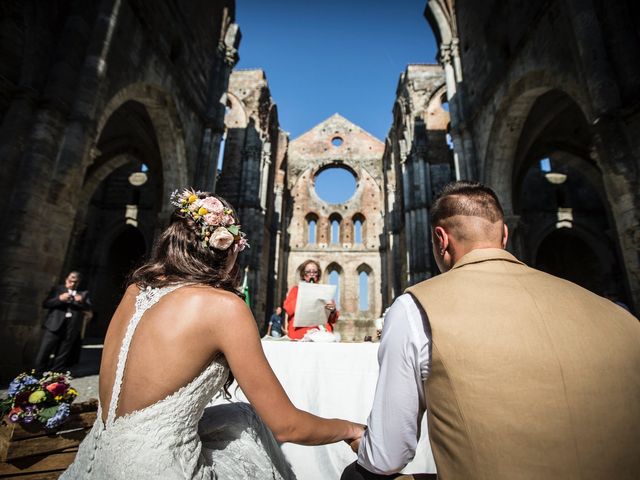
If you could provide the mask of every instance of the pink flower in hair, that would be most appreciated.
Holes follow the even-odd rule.
[[[206,208],[210,213],[220,214],[224,212],[224,207],[221,201],[214,197],[206,197],[200,201],[202,207]]]
[[[247,247],[249,247],[249,244],[245,237],[241,237],[234,247],[236,252],[240,252],[242,251]]]
[[[222,219],[222,223],[226,226],[229,226],[235,224],[235,220],[232,214],[225,214]]]
[[[235,237],[224,227],[218,227],[212,234],[209,241],[210,246],[216,249],[222,250],[226,250],[233,244]]]
[[[206,224],[212,226],[218,226],[222,224],[223,222],[223,216],[217,213],[208,213],[203,217]]]

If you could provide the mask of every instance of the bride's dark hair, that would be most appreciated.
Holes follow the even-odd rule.
[[[189,214],[182,213],[177,207],[172,214],[169,225],[155,241],[148,261],[131,273],[128,284],[135,284],[142,289],[148,287],[157,288],[179,283],[205,285],[229,291],[243,297],[237,289],[239,282],[239,270],[237,265],[227,274],[227,266],[228,257],[234,247],[233,245],[225,250],[204,246],[201,237],[200,228]],[[235,209],[225,199],[208,192],[197,192],[198,198],[214,197],[221,201],[225,209],[231,210],[236,226],[239,222]],[[230,371],[229,377],[223,386],[225,396],[229,396],[228,389],[234,379]]]

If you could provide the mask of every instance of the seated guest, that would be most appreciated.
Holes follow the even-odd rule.
[[[283,319],[283,315],[282,308],[278,306],[275,311],[270,318],[266,335],[276,338],[280,338],[284,336],[284,332],[287,329],[286,320]],[[284,321],[284,326],[282,325]]]
[[[292,339],[300,339],[310,330],[318,328],[316,327],[296,327],[294,322],[298,290],[298,286],[294,285],[287,295],[284,304],[284,308],[288,316],[288,336]],[[301,281],[309,283],[318,283],[320,276],[320,268],[318,263],[313,260],[308,260],[302,264],[300,271],[300,277]],[[328,320],[324,326],[327,331],[332,332],[333,326],[339,317],[339,312],[337,311],[335,301],[331,300],[325,306],[329,314]]]
[[[347,467],[342,478],[392,478],[414,457],[422,414],[427,410],[430,441],[439,478],[466,479],[635,479],[640,478],[640,322],[624,309],[572,283],[532,269],[504,250],[508,233],[501,207],[494,191],[478,183],[458,182],[446,186],[431,208],[432,244],[436,261],[443,274],[413,286],[395,301],[385,320],[379,354],[380,374],[366,433],[350,445],[358,454],[358,462]]]

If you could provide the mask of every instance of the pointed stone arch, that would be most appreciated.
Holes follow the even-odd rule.
[[[127,102],[134,101],[143,105],[148,113],[156,134],[162,165],[163,182],[162,189],[162,212],[166,215],[171,208],[170,201],[170,195],[173,190],[188,185],[188,168],[182,123],[175,102],[170,94],[160,87],[142,82],[127,85],[114,95],[106,104],[97,122],[96,139],[100,138],[102,131],[114,112]],[[86,159],[85,165],[91,165],[92,159]]]
[[[518,147],[518,142],[529,113],[535,102],[540,96],[554,89],[563,91],[579,105],[585,117],[589,119],[588,103],[575,82],[566,76],[547,71],[535,71],[523,76],[511,85],[495,115],[495,119],[488,139],[483,163],[480,167],[480,180],[492,187],[498,195],[507,214],[511,214],[513,210],[512,194],[513,190],[514,162]]]

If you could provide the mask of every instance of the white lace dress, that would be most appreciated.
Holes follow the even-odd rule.
[[[163,288],[142,290],[136,300],[136,311],[128,326],[121,348],[106,424],[103,424],[100,407],[95,424],[80,446],[75,461],[60,478],[65,479],[230,479],[284,479],[295,478],[273,436],[248,404],[239,403],[222,405],[206,408],[211,399],[220,391],[228,375],[228,367],[223,357],[218,357],[188,384],[167,397],[150,406],[116,418],[116,411],[129,348],[136,328],[145,311],[166,294],[181,286],[176,285]]]

